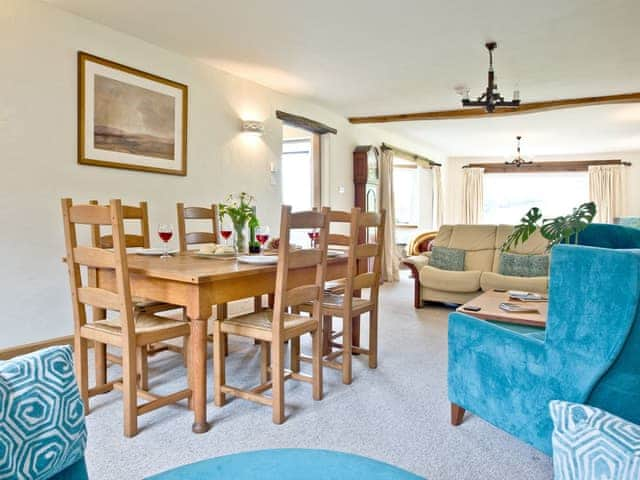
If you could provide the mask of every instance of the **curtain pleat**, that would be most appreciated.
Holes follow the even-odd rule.
[[[399,280],[399,259],[396,250],[395,227],[395,213],[393,183],[393,151],[383,148],[380,165],[380,200],[381,208],[386,209],[386,222],[384,236],[384,246],[382,260],[382,276],[384,281],[394,282]]]
[[[624,166],[620,165],[606,165],[602,166],[590,166],[588,170],[589,180],[589,192],[590,200],[595,202],[597,210],[594,221],[602,223],[613,223],[616,217],[620,217],[625,215],[626,182],[626,171]]]
[[[433,229],[436,230],[443,224],[444,209],[444,205],[442,185],[441,166],[432,166],[433,190]]]
[[[481,221],[483,205],[483,182],[484,168],[464,168],[463,179],[464,179],[463,194],[462,223],[467,224],[477,224]]]

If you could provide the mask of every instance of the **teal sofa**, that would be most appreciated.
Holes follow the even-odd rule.
[[[68,346],[45,349],[6,361],[0,361],[0,479],[25,480],[88,480],[84,455],[87,437],[83,406],[74,375],[72,353]]]
[[[640,230],[616,225],[592,225],[579,236],[580,245],[560,245],[553,248],[551,260],[548,321],[545,335],[532,335],[459,313],[449,314],[449,338],[448,393],[452,408],[452,424],[460,424],[465,409],[550,455],[552,426],[548,408],[550,400],[562,400],[595,406],[634,423],[640,424],[640,288],[640,249]]]

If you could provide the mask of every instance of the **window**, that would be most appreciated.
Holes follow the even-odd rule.
[[[396,240],[398,244],[406,244],[417,231],[430,229],[432,225],[433,192],[432,173],[430,169],[418,167],[415,162],[396,157],[394,159],[394,193],[396,232]]]
[[[484,175],[484,210],[483,223],[496,224],[516,224],[530,208],[538,207],[546,218],[565,215],[581,203],[587,202],[589,198],[588,177],[586,172],[552,172],[548,173],[496,173]]]
[[[291,206],[293,211],[309,210],[313,207],[312,180],[312,176],[311,137],[306,139],[284,140],[283,144],[282,163],[281,169],[282,175],[282,202],[287,205]]]
[[[283,139],[281,163],[281,185],[282,203],[291,206],[293,211],[304,211],[320,205],[320,158],[319,135],[308,131],[284,124],[283,129]],[[300,245],[308,245],[309,240],[305,231],[291,231],[291,242]]]

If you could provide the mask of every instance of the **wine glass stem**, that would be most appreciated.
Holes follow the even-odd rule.
[[[166,241],[164,241],[164,247],[163,258],[168,258],[168,242]]]

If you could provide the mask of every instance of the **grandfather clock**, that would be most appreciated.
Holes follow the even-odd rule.
[[[355,206],[360,208],[364,211],[379,211],[379,150],[374,146],[369,145],[356,147],[353,154],[355,197]],[[361,240],[364,240],[364,232],[363,234]]]

